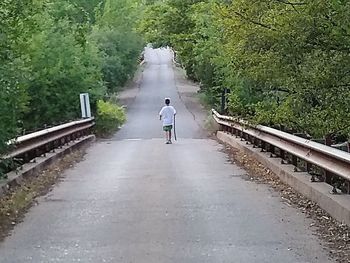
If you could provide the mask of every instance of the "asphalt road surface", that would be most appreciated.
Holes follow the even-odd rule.
[[[286,263],[305,262],[330,262],[320,242],[309,227],[311,222],[296,210],[282,203],[278,194],[266,186],[243,180],[241,176],[245,171],[227,161],[226,155],[220,151],[221,147],[216,141],[205,138],[203,131],[180,99],[175,84],[171,53],[165,49],[159,50],[147,49],[146,54],[147,65],[144,71],[140,90],[132,105],[128,109],[128,122],[113,138],[95,143],[88,151],[85,160],[65,172],[65,179],[48,195],[40,198],[38,204],[29,211],[24,220],[0,246],[0,262],[12,263],[27,262],[95,262],[150,263],[259,262],[282,262]],[[170,97],[178,112],[177,129],[179,140],[171,146],[165,144],[158,116],[164,97]]]

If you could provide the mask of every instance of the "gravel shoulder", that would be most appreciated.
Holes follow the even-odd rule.
[[[179,67],[173,66],[174,72],[174,77],[177,90],[180,98],[185,105],[188,111],[192,114],[194,119],[197,123],[203,130],[203,132],[207,137],[211,137],[211,132],[207,125],[209,121],[210,117],[210,113],[201,103],[199,97],[199,93],[198,93],[200,89],[199,84],[192,81],[188,79],[184,70]]]

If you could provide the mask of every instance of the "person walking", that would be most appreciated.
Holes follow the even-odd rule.
[[[172,144],[172,131],[174,124],[176,112],[175,108],[172,106],[170,106],[170,100],[171,99],[167,98],[165,100],[165,105],[161,110],[159,113],[159,119],[162,120],[163,120],[163,129],[165,133],[166,140],[166,144]]]

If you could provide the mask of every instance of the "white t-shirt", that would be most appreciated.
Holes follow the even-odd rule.
[[[174,107],[172,106],[164,106],[161,110],[159,114],[161,117],[162,115],[163,122],[163,126],[167,126],[175,124],[174,123],[174,116],[176,113],[176,111]]]

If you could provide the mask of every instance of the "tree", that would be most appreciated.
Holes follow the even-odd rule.
[[[96,111],[96,101],[107,96],[107,92],[113,92],[116,86],[122,86],[133,74],[136,68],[138,56],[142,47],[142,41],[132,28],[133,20],[137,14],[140,7],[139,1],[69,0],[25,0],[21,1],[3,0],[0,6],[0,122],[0,152],[2,152],[8,140],[28,131],[39,129],[47,125],[52,125],[79,117],[79,92],[90,92],[93,107]]]
[[[136,19],[138,16],[140,8],[137,3],[137,1],[125,0],[112,1],[107,0],[102,14],[99,18],[95,27],[90,37],[91,40],[96,42],[99,49],[102,53],[103,63],[102,71],[104,80],[110,93],[120,90],[125,84],[128,79],[133,75],[137,68],[139,57],[143,46],[143,42],[140,36],[134,30]]]
[[[305,131],[315,136],[322,136],[326,134],[346,134],[350,133],[349,104],[349,49],[350,43],[349,26],[350,3],[343,1],[330,1],[322,0],[302,2],[298,1],[291,2],[276,0],[251,1],[245,0],[228,1],[209,0],[205,1],[156,1],[146,8],[144,19],[140,25],[140,29],[149,41],[155,42],[160,45],[169,44],[179,51],[183,63],[189,76],[201,82],[204,91],[213,103],[222,89],[227,86],[231,91],[229,108],[232,114],[244,117],[257,123],[285,126],[298,131]]]
[[[22,57],[22,48],[25,37],[28,33],[24,25],[29,22],[32,11],[31,1],[24,1],[4,0],[0,6],[0,69],[0,154],[8,147],[7,142],[17,134],[22,115],[25,110],[28,99],[26,91],[26,86],[24,80],[27,75],[27,70],[25,66],[25,62]],[[22,31],[22,35],[18,34]]]

